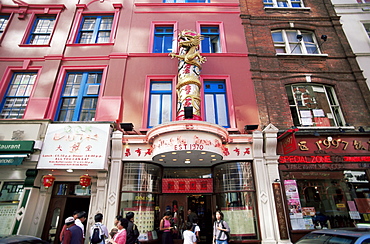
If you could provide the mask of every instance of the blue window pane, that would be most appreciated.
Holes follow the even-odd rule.
[[[9,16],[0,16],[0,37],[1,35],[4,31],[8,23]]]
[[[114,16],[87,16],[83,18],[77,39],[76,43],[88,44],[97,43],[109,43],[112,29],[113,17]]]
[[[5,119],[12,119],[23,118],[24,113],[31,93],[36,79],[37,73],[15,73],[12,78],[12,80],[6,92],[6,95],[0,105],[1,111],[0,118]]]
[[[173,34],[173,27],[169,27],[157,26],[159,27],[155,27],[154,37],[153,48],[153,53],[168,53],[172,52]]]
[[[219,27],[217,26],[214,26],[210,27],[201,27],[201,35],[203,35],[204,39],[203,38],[201,45],[203,54],[204,53],[219,53],[221,52],[220,41]]]
[[[205,118],[207,122],[214,123],[224,127],[229,127],[228,108],[227,104],[226,91],[226,87],[224,81],[207,81],[204,83],[205,103]]]
[[[53,30],[55,21],[55,17],[54,16],[50,17],[51,16],[47,17],[40,17],[36,18],[27,41],[26,43],[28,44],[39,45],[44,45],[49,43],[50,37]]]
[[[100,89],[100,85],[102,77],[102,72],[79,72],[77,73],[68,73],[67,75],[60,102],[56,120],[61,121],[93,121],[95,117],[95,113]]]
[[[172,117],[172,83],[164,81],[151,81],[149,108],[148,123],[148,127],[152,127],[157,125],[171,121]]]

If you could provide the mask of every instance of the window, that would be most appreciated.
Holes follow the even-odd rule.
[[[108,16],[87,16],[83,17],[76,43],[88,44],[95,43],[109,43],[110,41],[110,37],[112,29],[113,18],[112,14]]]
[[[152,81],[150,85],[150,91],[149,112],[148,127],[152,127],[157,125],[171,121],[172,115],[172,81]]]
[[[300,0],[263,0],[264,6],[267,7],[290,7],[297,8],[304,7],[303,4],[304,3]]]
[[[333,87],[316,84],[297,84],[286,86],[286,87],[290,108],[295,126],[344,126],[345,122],[336,96]]]
[[[295,30],[279,30],[272,32],[272,36],[274,43],[276,53],[299,54],[320,54],[319,46],[318,46],[314,35],[312,32]]]
[[[201,47],[202,53],[220,53],[222,52],[220,42],[220,35],[219,26],[201,26],[201,34],[204,38],[201,43]]]
[[[2,36],[3,32],[4,32],[7,25],[8,24],[9,16],[0,16],[0,37]]]
[[[153,52],[154,53],[169,53],[173,51],[172,47],[174,38],[173,35],[173,26],[156,26],[154,32]]]
[[[226,94],[226,86],[224,81],[204,81],[204,98],[205,120],[208,122],[217,124],[224,127],[229,127],[228,108]]]
[[[209,0],[164,0],[164,3],[205,3],[209,2]]]
[[[370,0],[357,0],[358,3],[370,3]]]
[[[96,107],[98,99],[102,77],[102,72],[71,72],[66,74],[67,75],[64,87],[63,86],[62,96],[57,114],[57,121],[93,121],[95,117]]]
[[[0,118],[5,119],[18,119],[23,118],[24,113],[27,106],[28,101],[34,85],[37,75],[36,73],[26,72],[20,72],[14,74],[11,81],[9,86],[6,92],[6,95],[2,102],[1,106],[1,111]]]
[[[370,39],[370,23],[365,23],[363,24],[366,31]]]
[[[45,17],[37,17],[34,22],[27,40],[25,44],[40,45],[45,45],[49,43],[50,39],[54,26],[56,18],[55,16],[49,16]]]

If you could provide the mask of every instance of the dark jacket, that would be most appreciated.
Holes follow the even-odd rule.
[[[127,237],[126,244],[135,244],[137,239],[139,235],[139,232],[136,225],[133,222],[129,221],[127,229]]]
[[[83,236],[82,229],[76,225],[74,224],[66,228],[62,243],[65,244],[83,244]]]

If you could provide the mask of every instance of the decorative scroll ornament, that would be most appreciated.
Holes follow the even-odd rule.
[[[201,102],[200,95],[201,83],[199,78],[201,70],[201,64],[205,62],[206,58],[201,56],[199,52],[199,46],[203,37],[192,30],[182,30],[178,36],[179,54],[172,53],[168,54],[173,58],[178,58],[179,61],[178,66],[178,81],[176,89],[178,98],[177,116],[177,120],[185,120],[185,107],[192,107],[192,120],[202,120],[201,115],[200,106]]]

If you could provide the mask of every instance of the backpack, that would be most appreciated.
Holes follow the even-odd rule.
[[[225,233],[227,238],[227,242],[231,241],[230,240],[230,233],[225,231],[221,231],[220,233],[219,231],[219,236],[217,238],[218,241],[221,236],[222,232],[223,232]],[[221,220],[222,229],[225,229],[224,222],[224,220]],[[214,226],[216,226],[216,220],[214,223]]]
[[[199,237],[198,235],[197,237],[195,230],[196,226],[199,226],[196,224],[194,222],[191,230],[196,236],[197,240],[197,242],[200,242]]]
[[[101,229],[99,225],[95,225],[91,238],[91,242],[92,244],[96,244],[101,243],[104,239],[104,235],[99,234],[101,233]]]

